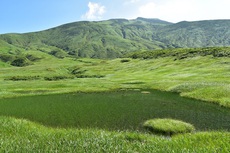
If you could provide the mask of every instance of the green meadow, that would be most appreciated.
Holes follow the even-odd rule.
[[[30,63],[26,66],[16,67],[7,62],[0,62],[0,152],[118,152],[228,152],[230,139],[230,58],[230,48],[181,49],[165,50],[143,52],[137,52],[127,55],[123,58],[109,59],[99,59],[77,58],[70,57],[60,58],[33,50],[25,52],[23,56],[35,57],[39,60]],[[190,133],[174,135],[170,137],[157,134],[150,133],[143,128],[143,122],[156,118],[168,118],[177,119],[192,124],[196,130]]]
[[[24,54],[34,55],[41,60],[32,63],[31,65],[23,67],[13,67],[4,63],[0,71],[0,79],[1,83],[0,92],[1,93],[0,98],[35,94],[60,93],[64,93],[82,91],[86,92],[97,91],[110,91],[116,89],[133,89],[137,88],[154,89],[173,92],[178,92],[181,96],[188,97],[210,102],[216,103],[222,106],[230,107],[230,100],[229,87],[230,79],[229,48],[219,48],[220,51],[219,56],[215,56],[218,52],[218,48],[207,48],[206,50],[198,49],[189,50],[191,49],[178,49],[170,50],[170,52],[177,52],[177,55],[168,55],[163,51],[158,52],[159,55],[163,52],[165,56],[156,56],[151,58],[141,57],[133,58],[133,55],[128,56],[128,60],[120,59],[107,60],[97,59],[85,59],[67,58],[61,59],[41,52],[29,51]],[[208,50],[216,51],[216,53],[204,55],[202,53],[208,52]],[[145,52],[140,52],[140,54],[145,54]],[[198,52],[198,54],[194,54],[193,52]]]

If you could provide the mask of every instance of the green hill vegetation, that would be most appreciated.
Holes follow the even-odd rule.
[[[73,57],[107,58],[113,58],[120,57],[129,52],[144,50],[150,50],[170,48],[186,48],[218,46],[230,46],[230,32],[229,28],[230,24],[229,20],[198,21],[194,22],[180,22],[175,24],[157,19],[152,19],[138,18],[134,20],[118,19],[114,19],[103,21],[92,22],[84,21],[66,24],[61,26],[42,31],[23,34],[8,34],[0,35],[0,52],[16,54],[30,50],[42,52],[61,58],[70,56]]]

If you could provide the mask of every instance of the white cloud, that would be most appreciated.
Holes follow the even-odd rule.
[[[139,14],[141,17],[145,17],[150,18],[155,16],[155,11],[156,13],[155,8],[156,10],[156,4],[152,2],[145,4],[139,7]]]
[[[177,22],[185,20],[190,21],[204,20],[215,19],[230,19],[230,9],[229,11],[230,1],[228,0],[176,0],[163,0],[159,1],[155,0],[151,0],[143,2],[139,5],[135,15],[138,16],[149,18],[157,18],[168,21],[173,22]]]
[[[89,20],[94,20],[101,19],[103,15],[106,11],[105,10],[105,6],[101,5],[98,3],[89,2],[88,5],[89,10],[87,11],[85,15],[84,15],[81,17]]]
[[[88,10],[82,17],[82,19],[91,20],[97,20],[113,18],[122,18],[133,19],[137,17],[153,18],[157,18],[171,22],[177,22],[185,20],[190,21],[204,20],[211,19],[230,19],[230,10],[229,8],[230,4],[230,0],[119,0],[112,3],[108,1],[103,3],[104,5],[99,4],[101,3],[89,2],[88,5]]]
[[[196,5],[195,0],[186,1],[178,0],[172,0],[170,1],[166,1],[159,3],[150,2],[142,5],[139,8],[138,16],[149,18],[157,18],[173,22],[176,22],[189,19],[192,19],[192,15],[193,17],[196,13]]]
[[[124,4],[127,5],[127,4],[131,4],[139,2],[141,0],[125,0]]]

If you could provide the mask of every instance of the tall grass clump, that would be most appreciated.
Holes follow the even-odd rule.
[[[165,118],[167,119],[154,119],[148,120],[143,124],[144,128],[145,128],[154,133],[159,134],[168,135],[172,135],[182,133],[187,133],[191,132],[195,130],[195,127],[191,124],[178,120],[171,119]]]

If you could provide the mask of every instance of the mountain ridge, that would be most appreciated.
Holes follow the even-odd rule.
[[[192,21],[193,22],[184,21],[176,23],[172,23],[158,19],[151,19],[139,17],[136,19],[129,20],[125,19],[113,19],[101,21],[82,21],[69,23],[45,30],[37,32],[33,32],[20,34],[4,34],[0,35],[0,53],[7,53],[16,54],[16,52],[23,52],[27,50],[41,51],[60,58],[68,56],[78,57],[99,58],[113,58],[120,57],[129,52],[143,50],[152,50],[170,48],[184,48],[205,47],[226,46],[230,46],[230,20],[214,20]]]

